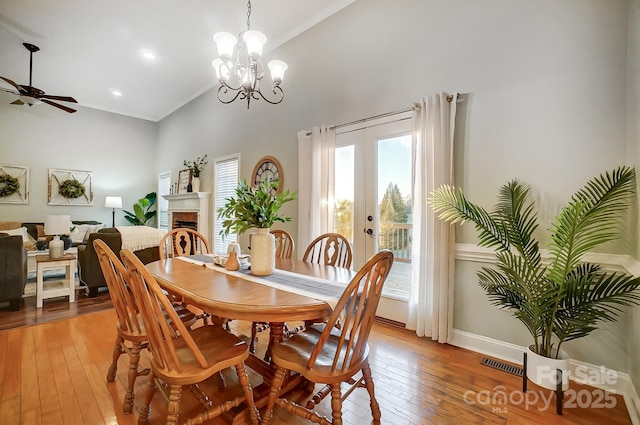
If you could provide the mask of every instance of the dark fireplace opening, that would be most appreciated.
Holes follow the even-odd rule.
[[[173,212],[172,217],[172,222],[171,229],[180,228],[187,228],[198,231],[198,214],[195,212]]]

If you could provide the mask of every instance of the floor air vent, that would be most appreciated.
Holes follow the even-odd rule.
[[[515,366],[496,360],[487,358],[483,358],[481,362],[482,365],[488,366],[505,372],[519,376],[522,376],[523,370],[521,367]]]

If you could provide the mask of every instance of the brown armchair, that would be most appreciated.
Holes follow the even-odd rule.
[[[94,248],[93,241],[97,239],[103,240],[115,254],[119,256],[122,244],[121,235],[116,228],[104,228],[95,233],[90,234],[86,244],[78,246],[79,279],[88,287],[88,296],[91,298],[97,296],[99,287],[108,287],[100,266],[97,254]],[[135,251],[134,253],[141,261],[144,264],[160,259],[158,246]]]
[[[27,254],[23,244],[22,236],[12,236],[0,233],[0,302],[9,302],[11,310],[19,310],[22,302],[22,298],[27,280]]]

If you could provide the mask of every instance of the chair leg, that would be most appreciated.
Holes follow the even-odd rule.
[[[115,344],[113,350],[112,359],[112,363],[109,368],[106,379],[109,382],[114,382],[117,371],[117,363],[120,356],[123,352],[122,345],[124,341],[122,337],[118,336],[116,339]]]
[[[222,371],[218,371],[216,375],[217,385],[218,390],[221,392],[225,390],[226,386],[226,382],[223,373],[222,375]]]
[[[284,368],[278,367],[278,368],[273,378],[266,409],[263,416],[263,420],[261,425],[269,425],[271,421],[272,417],[273,409],[283,381],[286,370]]]
[[[340,383],[330,385],[332,388],[331,392],[332,396],[331,404],[332,408],[332,425],[342,425],[342,399],[341,388]]]
[[[141,344],[140,342],[134,342],[129,351],[129,361],[128,382],[128,386],[125,395],[123,407],[123,411],[126,415],[132,413],[135,396],[134,389],[136,379],[138,375],[138,367],[140,358]]]
[[[148,424],[150,416],[151,410],[151,402],[155,393],[157,390],[155,379],[155,376],[152,371],[149,376],[149,385],[146,392],[145,396],[144,405],[140,411],[138,421],[138,425],[144,425]]]
[[[237,371],[238,380],[242,388],[245,398],[245,402],[249,410],[250,420],[253,425],[259,425],[260,419],[259,412],[255,405],[253,396],[253,392],[251,388],[250,382],[243,363],[235,365],[236,373]]]
[[[370,398],[370,405],[372,413],[373,419],[373,424],[379,424],[381,419],[381,413],[378,402],[375,397],[374,384],[369,364],[366,362],[362,370],[364,382]]]
[[[249,348],[250,353],[255,354],[256,345],[257,331],[257,324],[256,322],[252,322],[251,329],[251,337],[250,341]]]
[[[167,410],[167,416],[166,425],[174,425],[178,423],[179,411],[181,401],[182,393],[182,385],[176,384],[172,384],[170,387],[169,400],[169,404]]]

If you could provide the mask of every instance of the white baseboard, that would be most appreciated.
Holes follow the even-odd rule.
[[[633,425],[640,425],[640,399],[629,375],[624,373],[580,361],[570,360],[571,370],[570,379],[582,384],[588,385],[614,393],[622,395],[625,401]],[[452,345],[516,364],[522,364],[524,347],[456,329],[452,329],[448,343]]]

